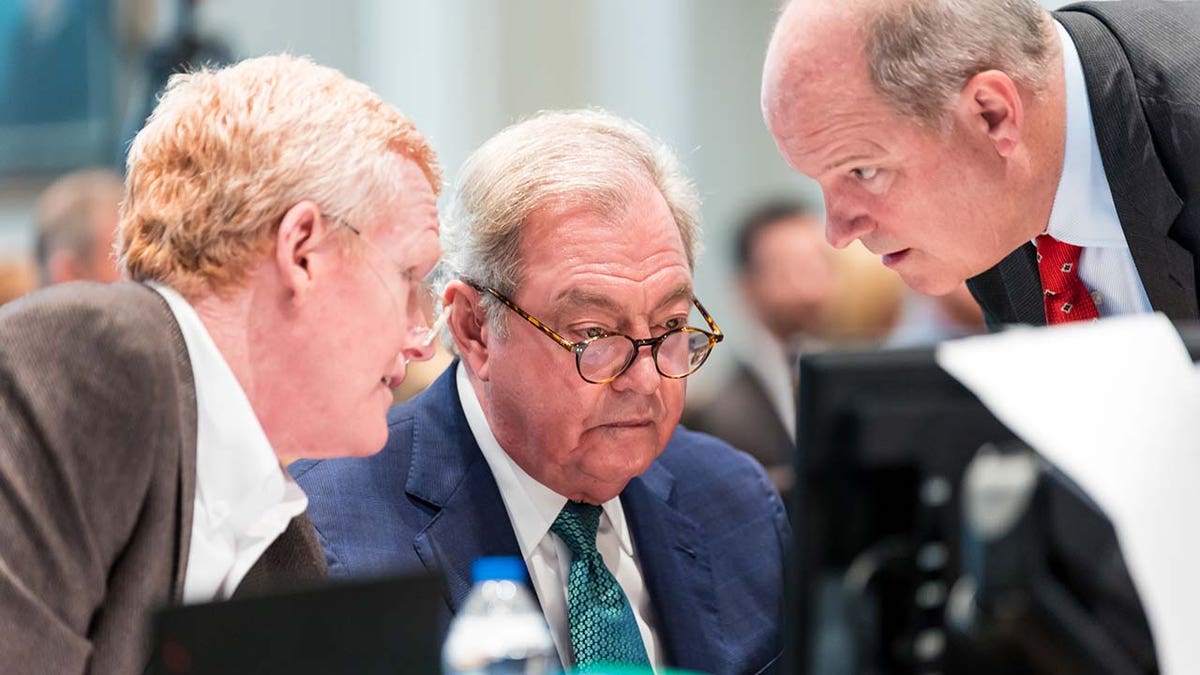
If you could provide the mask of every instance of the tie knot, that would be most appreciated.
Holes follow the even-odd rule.
[[[551,531],[560,537],[571,551],[573,556],[577,558],[583,554],[596,552],[596,538],[601,510],[600,506],[580,502],[568,501],[559,514],[551,527]]]
[[[1035,246],[1037,250],[1037,256],[1040,270],[1053,269],[1065,273],[1070,273],[1078,264],[1083,248],[1056,239],[1043,233],[1035,238]]]

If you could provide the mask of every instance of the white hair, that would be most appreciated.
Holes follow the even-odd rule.
[[[669,148],[635,124],[600,110],[546,111],[505,128],[478,148],[463,165],[441,232],[443,258],[433,281],[440,292],[451,279],[462,278],[513,296],[523,274],[519,250],[522,226],[532,213],[544,207],[585,207],[605,215],[620,216],[641,187],[649,184],[662,193],[679,231],[691,268],[699,249],[699,196],[692,183],[683,175],[679,162]],[[486,293],[482,300],[495,331],[504,334],[499,304]]]

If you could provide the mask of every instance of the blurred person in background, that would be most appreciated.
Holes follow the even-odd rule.
[[[433,152],[413,125],[365,86],[305,59],[276,56],[251,59],[225,69],[176,74],[130,149],[118,238],[119,259],[131,282],[58,284],[0,308],[0,582],[0,671],[7,673],[138,673],[146,667],[149,613],[165,604],[203,602],[315,581],[325,577],[324,556],[305,512],[306,498],[281,465],[298,457],[369,455],[387,439],[385,413],[408,360],[428,357],[421,282],[439,257],[436,195],[441,184]]]
[[[1136,1],[1081,3],[1050,14],[1031,0],[895,0],[791,0],[776,26],[764,67],[762,102],[766,124],[789,165],[820,182],[825,197],[828,241],[838,248],[859,240],[917,291],[948,294],[966,280],[990,327],[1008,323],[1050,324],[1159,310],[1177,321],[1198,318],[1197,272],[1200,263],[1200,121],[1194,110],[1200,90],[1194,55],[1200,43],[1200,3]]]
[[[825,317],[822,333],[827,344],[841,348],[870,348],[880,345],[895,327],[900,315],[905,285],[894,272],[878,265],[876,257],[860,245],[853,245],[841,250],[833,250],[837,283]]]
[[[103,282],[120,280],[120,270],[114,258],[113,247],[116,234],[120,203],[125,189],[120,176],[108,169],[88,169],[68,174],[53,182],[40,196],[36,209],[36,253],[40,283],[44,286],[69,281],[89,280]]]
[[[685,421],[690,428],[710,433],[753,455],[764,465],[777,488],[784,493],[792,487],[796,424],[796,367],[800,352],[824,348],[833,300],[837,291],[838,273],[834,253],[823,240],[823,221],[809,207],[797,202],[780,201],[764,204],[747,215],[737,230],[734,248],[738,291],[749,320],[741,327],[749,340],[738,355],[735,372],[715,389],[715,398],[689,408]]]
[[[938,296],[925,295],[909,289],[905,294],[900,317],[895,328],[887,338],[886,345],[890,347],[910,347],[935,344],[940,341],[976,335],[987,331],[981,310],[964,282],[952,292]]]
[[[694,296],[692,273],[699,240],[698,196],[667,148],[630,122],[596,111],[547,112],[502,130],[471,155],[462,170],[444,231],[443,300],[452,310],[448,330],[459,359],[425,392],[390,411],[390,439],[379,456],[295,463],[289,468],[311,498],[310,515],[324,542],[331,575],[357,577],[389,573],[440,572],[447,578],[449,610],[457,613],[470,589],[470,565],[481,556],[521,556],[564,666],[586,667],[600,662],[678,667],[721,675],[768,672],[780,659],[784,564],[790,533],[783,505],[760,464],[722,441],[679,427],[688,375],[701,367],[722,333]]]
[[[32,261],[17,257],[10,258],[0,258],[0,306],[15,299],[36,288],[36,275],[35,266]]]

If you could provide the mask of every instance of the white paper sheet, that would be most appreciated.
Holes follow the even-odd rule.
[[[1143,315],[1049,328],[1021,328],[997,334],[943,343],[937,350],[938,363],[980,398],[987,407],[1029,445],[1068,474],[1101,506],[1114,524],[1131,575],[1141,597],[1155,639],[1160,669],[1166,675],[1200,673],[1200,524],[1200,377],[1171,322],[1161,315]]]

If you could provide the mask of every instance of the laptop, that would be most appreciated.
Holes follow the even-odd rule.
[[[337,584],[296,592],[169,608],[156,613],[153,626],[153,654],[148,672],[163,675],[203,675],[211,673],[279,674],[378,673],[424,675],[440,672],[441,627],[446,609],[441,579],[431,576],[416,576]]]

